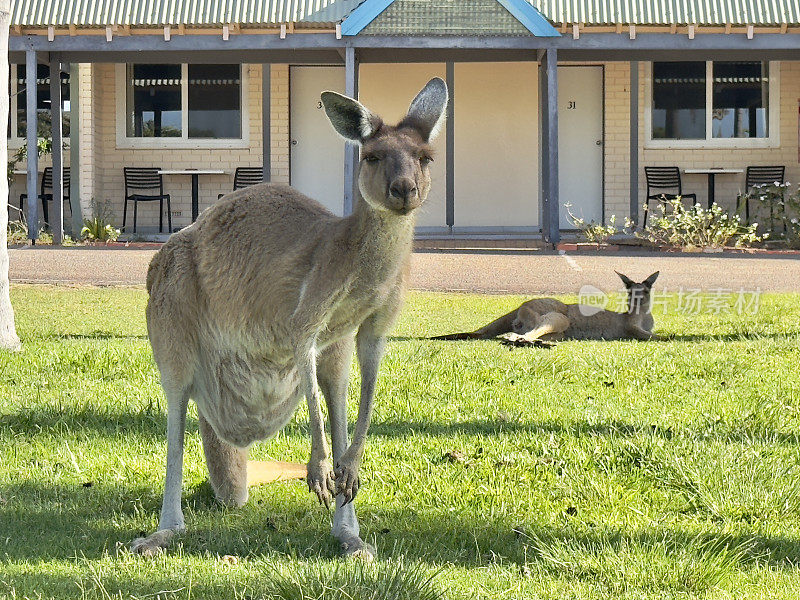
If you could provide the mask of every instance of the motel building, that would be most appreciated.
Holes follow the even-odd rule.
[[[333,90],[353,96],[392,123],[401,118],[416,92],[434,75],[447,80],[451,95],[446,126],[437,140],[432,190],[417,219],[419,239],[496,239],[554,243],[574,228],[568,212],[596,221],[641,219],[646,189],[645,166],[678,166],[684,193],[694,193],[705,207],[713,180],[715,202],[733,212],[749,165],[783,165],[787,182],[800,182],[798,112],[800,105],[800,1],[791,0],[221,0],[215,2],[108,0],[16,0],[12,1],[9,154],[37,137],[54,137],[53,152],[18,164],[11,187],[10,204],[18,207],[20,194],[37,197],[45,168],[51,166],[55,199],[48,207],[56,240],[60,237],[59,204],[68,231],[99,209],[132,236],[133,201],[125,208],[125,167],[156,167],[170,202],[159,219],[159,202],[137,202],[137,236],[154,237],[185,226],[232,188],[236,167],[262,167],[264,180],[290,184],[342,216],[358,201],[354,181],[359,151],[336,136],[321,107],[320,91]],[[41,202],[24,206],[29,224],[42,218]],[[69,187],[59,194],[64,175],[69,167]],[[61,140],[52,123],[62,122]],[[714,175],[690,171],[722,170]]]

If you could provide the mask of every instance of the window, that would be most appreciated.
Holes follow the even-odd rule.
[[[195,138],[241,138],[241,105],[239,89],[240,85],[239,65],[188,65],[188,136]]]
[[[11,66],[9,82],[10,93],[8,138],[13,145],[17,146],[24,143],[27,135],[27,111],[26,66],[17,64]],[[37,136],[41,138],[51,138],[50,91],[50,80],[49,65],[38,64],[37,69],[37,83],[36,87],[37,109]],[[62,118],[62,134],[65,139],[69,137],[70,128],[69,75],[61,72]]]
[[[658,145],[695,146],[760,146],[777,145],[777,106],[770,107],[769,98],[777,96],[777,64],[758,61],[697,61],[693,62],[653,62],[651,68],[649,109],[646,113],[650,141]]]
[[[653,63],[653,82],[652,135],[653,139],[705,139],[706,85],[706,67],[704,62],[681,63],[677,62]]]
[[[196,142],[202,140],[204,145],[223,146],[243,142],[243,94],[242,66],[237,64],[181,65],[157,64],[129,64],[122,67],[122,81],[118,70],[118,88],[124,95],[124,123],[118,126],[118,142],[124,145],[141,146],[196,147]]]
[[[768,101],[769,97],[768,82],[768,64],[759,62],[713,62],[713,138],[763,138],[768,136]]]
[[[126,88],[126,120],[128,137],[182,137],[181,90],[181,65],[127,65]]]

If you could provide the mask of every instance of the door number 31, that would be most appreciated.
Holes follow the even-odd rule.
[[[576,109],[576,101],[568,101],[567,109],[569,110],[573,110]]]

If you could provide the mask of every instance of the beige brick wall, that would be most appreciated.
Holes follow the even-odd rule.
[[[225,175],[200,175],[199,180],[199,207],[201,211],[217,201],[217,194],[231,190],[234,170],[238,166],[258,166],[261,162],[262,149],[261,102],[261,65],[245,65],[247,81],[246,111],[249,140],[246,148],[208,149],[119,148],[117,144],[116,125],[118,105],[115,88],[116,64],[98,64],[93,66],[92,81],[94,92],[91,126],[82,128],[91,130],[81,141],[82,172],[89,167],[93,171],[87,174],[87,185],[92,184],[87,197],[110,202],[118,225],[122,224],[124,185],[123,166],[156,166],[164,168],[204,168],[225,170]],[[271,76],[271,150],[272,181],[289,183],[288,99],[288,65],[273,65]],[[173,214],[173,227],[189,225],[191,217],[191,178],[187,175],[164,175],[165,191],[170,194]],[[139,204],[138,226],[151,229],[158,226],[158,202]],[[133,206],[128,206],[128,223],[130,228]],[[87,155],[93,158],[90,166],[85,163]]]
[[[96,74],[101,65],[87,63],[78,65],[80,90],[79,103],[78,129],[79,149],[79,182],[81,211],[83,218],[92,217],[92,201],[95,196],[95,191],[97,171],[95,167],[102,162],[104,146],[100,137],[101,133],[94,125],[96,107],[100,106],[103,96],[103,90],[101,86],[94,84]]]
[[[630,74],[629,63],[621,62],[605,63],[605,109],[604,164],[605,173],[604,182],[605,216],[607,221],[613,215],[617,215],[618,224],[624,221],[624,217],[629,215],[629,194],[630,162],[629,158],[630,120],[629,90]]]
[[[86,213],[92,198],[110,201],[118,226],[122,223],[123,166],[146,166],[216,168],[226,170],[226,176],[200,176],[200,210],[216,202],[217,194],[231,189],[233,169],[238,165],[258,165],[261,160],[261,65],[247,65],[248,86],[247,109],[249,133],[249,147],[237,149],[123,149],[116,146],[116,119],[115,64],[81,64],[78,70],[81,92],[80,98],[81,194]],[[646,97],[645,64],[640,62],[639,197],[643,203],[645,191],[644,165],[677,165],[682,168],[712,165],[739,168],[757,164],[782,164],[787,166],[787,182],[800,183],[800,163],[798,159],[798,103],[800,99],[800,61],[780,63],[780,147],[760,149],[662,149],[646,147],[644,114]],[[619,221],[629,213],[629,65],[625,62],[605,63],[605,219],[616,213]],[[271,65],[271,159],[273,181],[289,183],[289,65]],[[187,225],[190,219],[190,177],[165,175],[165,189],[172,195],[173,226]],[[732,209],[737,194],[743,186],[745,176],[741,175],[717,175],[716,200],[724,206]],[[699,201],[705,205],[707,182],[705,175],[683,175],[685,191],[697,193]],[[144,227],[158,226],[156,205],[141,204],[139,222]],[[25,178],[18,175],[10,189],[13,204],[24,190]],[[66,151],[64,160],[68,164],[70,154]],[[50,164],[48,157],[41,164]]]
[[[639,117],[640,124],[639,141],[639,197],[643,204],[646,191],[644,166],[678,166],[682,169],[712,166],[742,169],[749,165],[783,165],[787,167],[786,180],[794,184],[800,182],[800,164],[798,160],[798,103],[800,99],[800,61],[780,62],[780,94],[778,99],[772,98],[771,105],[780,107],[780,148],[732,148],[668,149],[647,147],[644,116],[646,99],[646,65],[640,62]],[[606,219],[615,214],[621,217],[629,214],[629,63],[606,63],[606,126],[605,171]],[[735,208],[736,195],[744,188],[744,174],[716,175],[715,201],[731,211]],[[707,206],[707,177],[703,175],[682,175],[684,191],[696,193],[701,204]]]

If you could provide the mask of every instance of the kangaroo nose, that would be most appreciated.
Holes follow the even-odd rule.
[[[395,198],[404,202],[404,206],[408,204],[410,199],[416,195],[417,189],[413,180],[406,178],[394,180],[390,187],[390,194]]]

